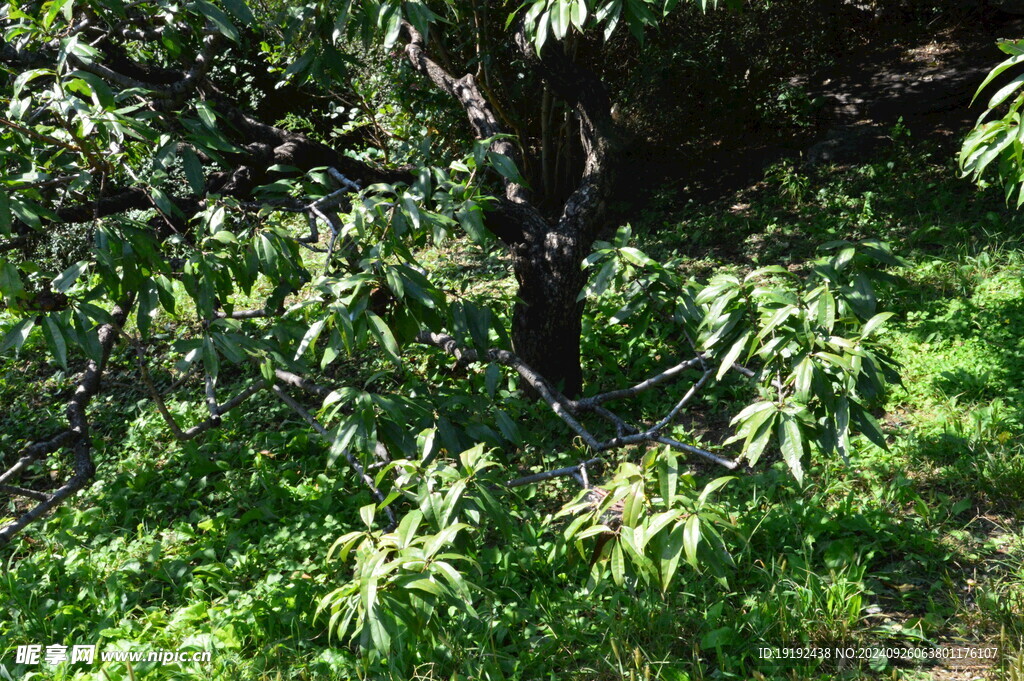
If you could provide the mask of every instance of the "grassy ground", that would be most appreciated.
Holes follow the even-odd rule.
[[[553,559],[560,530],[550,513],[575,492],[557,485],[524,490],[508,499],[510,523],[522,529],[511,544],[480,546],[478,552],[503,550],[502,572],[486,577],[486,632],[453,630],[426,642],[415,673],[391,678],[476,678],[484,668],[519,679],[891,679],[1024,678],[1020,652],[1024,635],[1024,417],[1019,376],[1024,368],[1024,261],[1020,239],[1023,220],[957,179],[950,161],[904,142],[874,164],[806,173],[776,167],[762,184],[714,206],[679,205],[674,196],[661,196],[633,226],[640,246],[652,256],[684,255],[694,274],[780,262],[800,264],[829,239],[882,236],[909,262],[901,282],[885,293],[883,307],[900,313],[884,337],[903,366],[904,385],[893,392],[884,408],[889,452],[859,440],[850,465],[818,461],[802,487],[771,460],[727,487],[720,498],[737,522],[731,542],[737,567],[724,584],[695,570],[681,575],[669,593],[609,586],[586,591],[586,560]],[[0,679],[297,679],[384,678],[387,665],[367,668],[313,616],[317,601],[346,576],[346,566],[325,559],[333,539],[359,525],[356,509],[371,500],[345,469],[329,465],[327,451],[292,414],[275,403],[252,403],[199,443],[176,444],[132,375],[130,358],[123,358],[95,412],[99,475],[95,485],[0,555]],[[34,359],[32,340],[20,358],[0,364],[0,444],[9,458],[20,443],[56,430],[71,379]],[[761,647],[932,648],[945,641],[1000,646],[1008,655],[988,670],[902,660],[763,659]],[[214,650],[210,664],[15,665],[15,647],[30,643],[99,643],[106,648]],[[574,457],[561,426],[540,409],[514,398],[503,405],[522,426],[526,463]],[[700,406],[704,425],[727,421],[730,394],[711,394]],[[615,337],[597,324],[586,349],[592,357],[608,356]],[[407,374],[384,377],[397,391],[421,383],[423,369],[410,366]],[[342,367],[343,378],[371,376],[378,367],[367,359]],[[454,281],[474,263],[439,253]],[[170,403],[184,423],[203,417],[183,400]],[[59,461],[39,469],[36,485],[68,471]],[[622,371],[638,379],[644,365],[649,357],[621,360]],[[721,429],[705,427],[705,446],[716,448]],[[653,356],[665,338],[653,337],[647,352]]]

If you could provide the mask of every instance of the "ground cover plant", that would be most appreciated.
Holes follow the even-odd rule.
[[[2,266],[4,347],[1,369],[4,517],[0,675],[12,678],[922,678],[954,671],[928,660],[765,660],[763,647],[909,647],[959,640],[1003,649],[991,674],[1019,675],[1022,613],[1020,343],[1018,216],[957,178],[951,157],[892,130],[895,146],[870,164],[812,169],[785,162],[770,169],[762,183],[722,202],[695,205],[669,186],[624,225],[610,217],[613,111],[600,83],[568,57],[588,55],[620,19],[638,38],[660,19],[646,3],[539,3],[521,9],[506,53],[485,39],[505,22],[461,4],[358,4],[353,32],[309,8],[287,10],[277,25],[273,7],[172,5],[137,35],[119,5],[7,7],[3,54],[13,92],[5,122]],[[574,188],[545,177],[544,148],[502,113],[486,74],[500,54],[542,84],[548,114],[560,96],[582,139]],[[388,106],[327,124],[290,113],[272,127],[253,118],[276,111],[274,97],[247,103],[224,94],[261,92],[267,64],[294,97],[312,76],[315,97],[381,98]],[[111,650],[170,649],[214,652],[209,663],[25,663],[14,656],[23,645],[84,643]],[[348,92],[316,91],[324,74],[348,75],[342,56],[375,64],[402,86],[382,94],[358,80]],[[433,130],[441,150],[411,143],[427,129],[408,93],[437,86],[429,113],[452,128]],[[466,43],[453,40],[450,25],[473,16],[477,29]],[[218,50],[229,43],[255,51],[218,64]],[[476,65],[477,77],[451,75],[459,58]],[[285,43],[254,40],[256,30],[284,31]]]
[[[948,161],[908,149],[871,165],[826,171],[806,179],[807,195],[796,203],[777,178],[744,200],[750,211],[726,221],[751,245],[770,234],[780,238],[816,214],[822,241],[875,233],[890,239],[903,235],[907,265],[884,299],[900,315],[883,337],[905,369],[903,385],[884,406],[889,452],[855,437],[849,469],[836,457],[813,465],[803,485],[795,481],[778,453],[769,467],[741,474],[714,494],[714,510],[736,523],[725,534],[733,566],[724,570],[684,570],[666,586],[631,573],[619,588],[611,577],[591,582],[590,552],[577,559],[558,510],[576,495],[575,485],[517,487],[501,506],[516,522],[483,524],[490,537],[465,544],[459,553],[481,567],[465,570],[474,617],[451,609],[405,654],[412,659],[361,661],[356,651],[334,637],[318,605],[348,577],[353,561],[328,560],[329,541],[363,527],[357,509],[373,500],[285,405],[270,403],[233,412],[202,442],[177,443],[137,380],[121,383],[118,410],[98,424],[99,481],[74,508],[60,508],[8,562],[4,580],[6,673],[59,678],[129,678],[126,664],[109,663],[102,671],[15,668],[9,664],[15,644],[35,640],[98,640],[121,646],[213,647],[213,668],[135,666],[136,678],[334,678],[345,676],[563,678],[834,677],[924,678],[921,665],[835,668],[821,660],[772,666],[757,656],[759,643],[806,644],[834,641],[909,643],[957,638],[1014,647],[1021,636],[1021,432],[1015,377],[1020,361],[1020,259],[1016,246],[1016,217],[957,182]],[[39,353],[25,352],[5,365],[6,434],[50,392],[67,388],[71,379]],[[640,235],[664,219],[679,220],[681,236],[722,212],[720,205],[677,215],[675,207],[649,213],[633,230],[649,253],[677,253],[691,268],[709,267],[700,243]],[[509,396],[504,408],[537,426],[522,430],[524,458],[571,464],[580,455],[570,449],[552,455],[548,444],[564,427],[543,405]],[[704,395],[703,419],[688,424],[691,441],[717,451],[727,417],[715,418],[741,387],[724,385]],[[932,204],[912,211],[893,186],[911,195],[930,187]],[[604,347],[615,347],[629,332],[606,324],[597,336]],[[37,396],[19,389],[23,372],[33,372],[42,388]],[[468,467],[485,477],[485,452],[476,450]],[[718,261],[741,272],[744,258],[728,252]],[[186,417],[189,401],[170,397],[168,407]],[[346,370],[371,377],[375,367],[355,363]],[[178,470],[174,486],[164,485],[161,470]],[[652,350],[666,341],[649,332]],[[715,473],[697,468],[694,482]],[[615,458],[641,460],[628,450]]]

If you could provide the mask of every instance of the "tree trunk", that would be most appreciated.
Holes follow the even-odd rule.
[[[569,396],[577,396],[582,386],[580,359],[582,304],[578,299],[587,279],[580,265],[592,243],[612,185],[610,141],[616,136],[607,92],[596,74],[575,64],[562,45],[550,41],[540,56],[526,35],[525,22],[520,22],[514,38],[523,56],[541,76],[549,88],[577,113],[584,170],[576,189],[568,196],[558,216],[550,220],[535,206],[525,186],[505,176],[505,196],[499,198],[500,209],[488,213],[487,227],[510,248],[519,289],[513,316],[512,339],[514,350],[525,362]],[[491,139],[490,150],[515,160],[519,151],[503,132],[491,105],[470,73],[457,79],[426,54],[423,34],[405,21],[402,28],[408,40],[405,50],[409,62],[462,104],[478,139]],[[550,170],[551,149],[542,165],[544,170]],[[545,121],[550,114],[550,100],[541,114]],[[557,173],[548,180],[557,185]]]
[[[587,280],[580,266],[581,254],[577,240],[568,235],[550,231],[540,243],[522,245],[513,249],[513,266],[519,285],[512,323],[512,339],[514,350],[523,360],[570,397],[578,395],[582,387],[580,348],[583,304],[578,298]]]

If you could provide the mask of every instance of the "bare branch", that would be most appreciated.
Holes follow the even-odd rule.
[[[520,375],[541,397],[563,421],[579,435],[589,447],[599,450],[599,443],[572,415],[567,405],[570,401],[554,388],[550,383],[513,353],[499,349],[489,349],[486,354],[487,359],[515,369]],[[448,335],[422,331],[417,337],[418,341],[438,347],[462,362],[477,361],[479,356],[475,350],[460,348],[454,338]]]
[[[205,399],[208,410],[210,414],[210,420],[220,422],[220,408],[216,400],[215,387],[215,380],[210,372],[206,372],[205,379]]]
[[[260,380],[244,389],[237,395],[217,408],[221,416],[237,407],[254,394],[267,387]],[[212,418],[212,417],[190,428],[184,432],[181,439],[188,440],[208,430],[221,424],[220,418]]]
[[[215,314],[216,318],[221,319],[225,318],[239,320],[275,317],[281,314],[283,310],[252,309],[254,310],[238,310],[228,313],[222,310],[217,310]]]
[[[137,361],[143,381],[146,386],[151,398],[176,439],[180,441],[187,441],[208,430],[221,424],[221,416],[237,407],[254,394],[266,387],[264,383],[258,381],[244,389],[237,395],[224,404],[218,405],[214,402],[210,407],[211,417],[183,432],[170,412],[155,385],[149,373],[148,368],[144,360],[144,354],[141,343],[136,343]],[[209,390],[211,384],[207,375],[207,397],[209,401],[210,394]]]
[[[86,410],[91,400],[100,390],[101,380],[111,351],[134,300],[131,298],[115,306],[111,313],[111,322],[99,327],[98,338],[101,351],[99,361],[90,360],[66,409],[69,429],[48,441],[31,446],[26,454],[0,477],[0,481],[16,480],[29,463],[62,446],[71,447],[74,455],[74,473],[63,485],[34,507],[0,529],[0,546],[6,545],[23,529],[67,498],[84,487],[93,476],[96,469],[91,457],[91,444]]]
[[[728,469],[733,470],[738,467],[738,463],[734,461],[723,459],[711,453],[696,447],[691,446],[673,439],[661,436],[654,439],[659,443],[668,445],[676,449],[695,454],[724,467]]]
[[[142,343],[136,342],[136,348],[137,362],[143,382],[147,388],[151,398],[176,439],[180,440],[184,440],[184,434],[181,430],[176,421],[170,413],[163,399],[152,380],[148,370],[144,357],[144,349]]]
[[[577,400],[576,402],[581,408],[588,409],[607,401],[635,396],[641,392],[648,390],[670,380],[676,379],[684,371],[701,364],[702,359],[698,357],[680,363],[631,387],[612,391]]]
[[[6,118],[0,117],[0,125],[7,127],[34,139],[61,147],[75,153],[84,153],[84,151],[77,146],[51,136],[34,131]],[[19,187],[14,187],[14,189],[19,189]]]
[[[592,458],[576,465],[530,475],[514,479],[506,483],[506,487],[512,488],[560,477],[579,474],[582,472],[582,486],[589,487],[585,474],[586,467],[592,465],[603,462],[600,458]]]
[[[681,451],[696,454],[731,469],[735,469],[739,465],[704,450],[661,436],[660,431],[667,426],[708,380],[712,370],[707,370],[701,378],[677,403],[667,416],[653,426],[643,429],[632,426],[606,408],[600,406],[600,400],[591,402],[570,400],[552,387],[548,381],[513,353],[499,349],[488,349],[484,355],[487,360],[514,368],[551,408],[583,441],[593,452],[601,452],[623,446],[641,444],[645,442],[660,442]],[[476,350],[460,348],[454,338],[447,335],[424,331],[417,336],[417,341],[440,348],[461,362],[471,362],[480,360],[480,354]],[[617,437],[601,442],[572,414],[585,411],[592,411],[616,425]],[[698,357],[668,370],[629,389],[602,394],[617,397],[640,392],[679,375],[682,365],[691,366],[702,363],[702,358]]]
[[[650,429],[650,432],[654,433],[661,430],[674,420],[678,413],[699,391],[707,381],[713,372],[713,370],[707,369],[697,383],[695,383],[666,416],[657,424]]]
[[[8,470],[0,474],[0,484],[18,479],[28,465],[71,443],[73,436],[71,430],[66,430],[47,441],[37,442],[23,449],[19,458]]]
[[[490,144],[491,150],[514,160],[519,156],[515,143],[504,135],[504,131],[498,121],[491,104],[481,90],[472,74],[468,73],[458,79],[453,76],[440,64],[427,54],[423,35],[408,22],[403,21],[403,29],[408,40],[405,51],[409,63],[418,71],[424,74],[439,88],[456,99],[464,109],[478,139],[494,138]],[[509,178],[503,178],[506,200],[531,213],[532,223],[546,224],[529,202],[526,188]]]
[[[294,373],[280,369],[275,369],[275,375],[278,380],[287,385],[301,389],[309,393],[317,395],[325,398],[331,393],[330,389],[312,382],[305,378]]]
[[[35,499],[38,501],[49,501],[50,495],[39,491],[10,485],[0,485],[0,492],[6,493],[10,495],[27,497]]]

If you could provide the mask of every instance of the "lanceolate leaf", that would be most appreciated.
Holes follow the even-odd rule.
[[[8,329],[0,345],[0,353],[5,352],[13,347],[16,351],[20,349],[25,342],[36,322],[35,316],[21,320]]]
[[[799,425],[792,416],[783,413],[778,426],[778,434],[781,451],[786,462],[797,481],[803,483],[803,474],[802,459],[804,451],[803,437]]]
[[[685,522],[683,534],[683,545],[687,560],[693,568],[697,568],[697,550],[701,537],[700,518],[694,514],[689,517]]]

